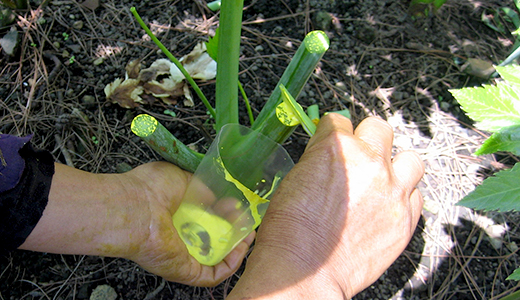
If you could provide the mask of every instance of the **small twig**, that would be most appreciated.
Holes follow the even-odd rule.
[[[75,167],[70,154],[68,150],[65,146],[62,139],[61,138],[58,134],[54,134],[55,140],[61,151],[65,159],[67,165],[71,167]]]
[[[163,277],[162,280],[160,284],[154,291],[150,292],[145,296],[144,300],[148,300],[155,299],[155,298],[158,294],[160,292],[164,289],[166,282],[166,281]]]

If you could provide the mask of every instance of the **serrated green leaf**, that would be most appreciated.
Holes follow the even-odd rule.
[[[495,68],[496,70],[500,75],[503,79],[511,83],[513,83],[520,84],[520,66],[518,65],[508,65],[506,66],[496,66]]]
[[[516,155],[520,155],[520,125],[516,125],[504,128],[503,128],[491,135],[475,153],[475,155],[491,154],[500,151],[508,151]]]
[[[517,268],[514,272],[507,277],[506,280],[516,280],[516,281],[520,280],[520,268]]]
[[[206,47],[206,50],[208,54],[212,59],[218,63],[218,58],[217,60],[219,37],[219,28],[217,28],[215,32],[215,34],[213,38],[211,37],[209,37],[208,42],[205,43]]]
[[[476,187],[476,189],[456,204],[474,209],[487,211],[496,210],[503,212],[505,212],[513,210],[520,211],[520,164],[516,164],[511,170],[504,170],[497,173],[494,177],[490,177],[483,181],[481,185]]]
[[[478,122],[476,125],[479,129],[495,132],[502,128],[520,124],[520,85],[514,84],[509,84],[505,82],[500,82],[495,85],[486,85],[482,87],[457,89],[458,90],[449,90],[462,107],[469,117]]]

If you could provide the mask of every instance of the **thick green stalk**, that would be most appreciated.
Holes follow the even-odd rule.
[[[329,40],[326,34],[321,31],[311,31],[304,39],[271,95],[264,107],[253,124],[252,129],[257,130],[281,144],[294,132],[295,126],[290,127],[282,124],[278,119],[276,115],[276,108],[282,101],[280,86],[282,84],[286,87],[287,91],[296,98],[300,93],[310,76],[314,71],[317,65],[329,46]]]
[[[209,102],[196,83],[180,62],[173,55],[155,36],[144,22],[136,10],[135,7],[131,7],[130,10],[140,25],[150,37],[152,40],[159,48],[177,67],[185,77],[201,100],[214,119],[216,116],[215,110],[212,107]]]
[[[131,129],[133,133],[140,137],[151,147],[165,159],[170,162],[175,164],[184,169],[191,172],[195,172],[204,155],[194,151],[189,148],[176,138],[162,125],[152,116],[145,114],[140,114],[134,118],[131,125]]]
[[[230,123],[238,123],[239,119],[238,108],[238,79],[240,46],[243,0],[226,0],[221,3],[219,26],[220,36],[218,47],[218,56],[216,86],[216,109],[217,113],[216,120],[216,131],[218,132],[223,125]]]

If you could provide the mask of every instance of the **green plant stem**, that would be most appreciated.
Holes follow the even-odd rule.
[[[136,10],[135,7],[131,7],[130,10],[140,25],[150,37],[152,40],[159,48],[177,67],[185,77],[201,100],[208,110],[214,119],[216,115],[215,111],[207,99],[189,73],[185,70],[183,66],[173,55],[155,36],[144,22]]]
[[[313,105],[308,106],[307,111],[307,113],[310,119],[314,122],[315,122],[319,121],[320,117],[319,112],[319,107],[317,104],[313,104]]]
[[[219,63],[217,63],[216,94],[216,105],[217,116],[215,117],[216,123],[216,128],[217,133],[223,125],[230,123],[238,123],[239,119],[238,108],[238,80],[239,62],[243,0],[228,0],[222,1],[220,13],[219,28],[220,36],[217,55]]]
[[[192,150],[177,139],[161,124],[152,116],[145,114],[140,114],[133,119],[131,126],[132,132],[143,139],[147,144],[168,161],[175,164],[184,169],[191,172],[195,172],[204,155]]]
[[[280,86],[282,84],[286,87],[287,91],[296,98],[300,93],[309,78],[314,71],[317,65],[329,46],[329,40],[326,34],[322,31],[312,31],[306,36],[278,83],[267,102],[260,113],[257,117],[252,129],[257,130],[281,144],[291,135],[296,126],[289,127],[282,124],[276,115],[276,108],[282,101]]]
[[[239,88],[245,103],[251,126],[254,124],[254,118],[252,110],[250,104],[249,100],[245,91],[239,80],[238,82],[238,86]]]

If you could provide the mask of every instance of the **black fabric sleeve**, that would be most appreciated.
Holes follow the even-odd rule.
[[[51,154],[47,151],[35,150],[29,142],[18,151],[20,155],[25,161],[25,168],[21,177],[17,185],[13,188],[4,192],[0,193],[0,252],[4,252],[16,249],[23,243],[32,231],[40,219],[48,201],[48,197],[50,189],[52,177],[54,173],[54,160]]]

